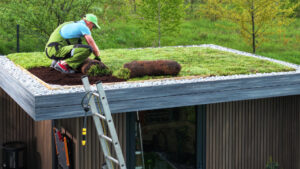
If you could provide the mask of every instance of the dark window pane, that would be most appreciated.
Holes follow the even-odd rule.
[[[196,162],[196,139],[195,135],[196,125],[196,115],[194,107],[180,107],[182,108],[163,109],[159,110],[147,111],[139,112],[139,116],[140,126],[137,122],[136,131],[136,168],[139,168],[139,166],[143,166],[143,162],[141,150],[143,149],[144,157],[144,164],[146,169],[194,169]],[[141,129],[141,132],[138,130]],[[143,144],[143,147],[140,145]]]

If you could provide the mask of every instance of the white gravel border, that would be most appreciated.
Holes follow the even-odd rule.
[[[206,44],[202,45],[176,46],[173,47],[202,47],[209,48],[235,53],[240,55],[249,56],[281,64],[296,69],[296,71],[287,72],[261,73],[245,75],[220,76],[210,77],[204,78],[195,76],[191,77],[187,77],[173,78],[152,80],[131,82],[106,83],[103,86],[105,90],[109,90],[129,88],[143,87],[164,85],[177,84],[189,83],[200,82],[213,81],[222,80],[237,79],[257,77],[261,77],[279,75],[298,74],[300,71],[300,66],[295,64],[285,62],[253,54],[224,47],[216,45],[210,44]],[[4,56],[0,56],[0,65],[2,65],[0,69],[1,71],[5,71],[12,76],[20,81],[32,94],[36,96],[69,93],[84,92],[83,86],[70,86],[52,85],[48,84],[53,90],[48,88],[31,75],[24,71],[18,66],[17,67],[14,63]],[[92,86],[92,89],[95,90],[95,86]],[[144,49],[142,48],[133,48],[136,49]]]

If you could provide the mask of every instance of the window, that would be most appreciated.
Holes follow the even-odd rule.
[[[145,169],[196,169],[196,150],[197,152],[196,143],[196,112],[195,107],[179,107],[181,108],[176,108],[155,110],[138,112],[137,121],[135,125],[135,160],[136,162],[135,169],[145,166]]]

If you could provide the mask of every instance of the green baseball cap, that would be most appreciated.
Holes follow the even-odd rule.
[[[97,17],[93,14],[86,14],[84,18],[85,19],[88,21],[92,22],[99,30],[100,28],[100,26],[98,24]]]

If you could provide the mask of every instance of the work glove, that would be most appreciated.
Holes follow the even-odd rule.
[[[93,59],[99,61],[101,62],[101,61],[100,57],[97,56]]]

